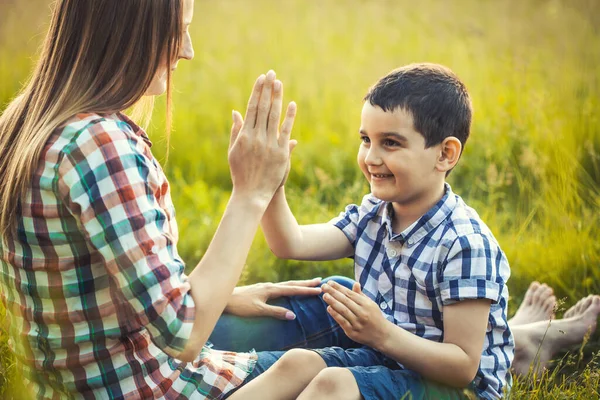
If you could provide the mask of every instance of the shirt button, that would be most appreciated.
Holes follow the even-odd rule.
[[[386,302],[384,301],[380,303],[380,307],[382,310],[386,310],[388,306]]]
[[[158,251],[159,249],[157,245],[155,245],[151,248],[151,252],[155,254],[158,254]]]
[[[396,250],[392,249],[389,250],[389,255],[392,257],[396,257],[398,253],[397,252]]]

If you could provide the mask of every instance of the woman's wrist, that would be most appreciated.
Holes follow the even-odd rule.
[[[238,191],[234,188],[231,195],[229,204],[232,206],[238,206],[243,207],[244,210],[251,213],[257,213],[262,216],[270,203],[274,193],[251,193]]]

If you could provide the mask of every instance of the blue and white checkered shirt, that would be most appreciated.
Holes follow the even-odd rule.
[[[474,383],[479,396],[486,399],[496,399],[501,397],[506,385],[510,385],[509,368],[513,359],[514,341],[507,322],[508,290],[506,284],[510,274],[509,264],[492,233],[475,212],[446,184],[446,192],[442,199],[422,217],[398,235],[392,232],[393,204],[384,202],[369,194],[364,197],[361,206],[349,205],[343,213],[331,221],[346,234],[354,249],[355,277],[360,283],[364,293],[377,303],[386,318],[400,327],[418,336],[437,342],[443,341],[443,306],[467,299],[488,299],[492,300],[485,340],[479,368]]]

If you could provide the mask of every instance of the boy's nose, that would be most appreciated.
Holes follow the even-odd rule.
[[[380,165],[382,162],[382,160],[378,153],[371,147],[367,153],[366,157],[365,158],[365,163],[369,165]]]

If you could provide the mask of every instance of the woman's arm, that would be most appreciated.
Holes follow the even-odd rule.
[[[238,113],[234,113],[234,123],[229,152],[229,161],[233,184],[233,192],[218,228],[203,258],[190,275],[191,293],[196,305],[196,316],[191,336],[179,357],[183,360],[193,360],[208,338],[225,307],[238,281],[260,221],[275,191],[282,181],[289,159],[289,139],[295,115],[295,105],[290,103],[280,134],[278,131],[282,105],[283,90],[281,82],[275,80],[275,74],[271,70],[266,77],[258,78],[249,101],[245,122]]]
[[[338,228],[331,224],[299,225],[290,208],[286,199],[283,185],[278,189],[270,203],[261,221],[263,231],[268,244],[274,254],[278,257],[287,259],[310,260],[317,261],[343,258],[351,255],[353,250],[352,246],[345,234]]]
[[[289,108],[278,141],[276,124],[268,124],[268,114],[279,121],[282,105],[281,83],[274,84],[275,74],[271,71],[266,78],[262,76],[256,83],[250,99],[245,124],[239,114],[235,113],[229,157],[234,188],[232,195],[219,227],[203,259],[187,278],[182,274],[184,266],[175,249],[176,244],[166,222],[170,218],[154,194],[164,188],[164,182],[149,151],[126,123],[110,118],[99,117],[79,127],[65,147],[57,172],[56,191],[62,203],[80,223],[82,231],[102,262],[111,281],[111,290],[134,319],[132,325],[145,327],[158,347],[167,354],[187,361],[195,359],[226,305],[242,270],[259,222],[275,191],[282,181],[289,158],[288,140],[295,111],[293,104]]]

